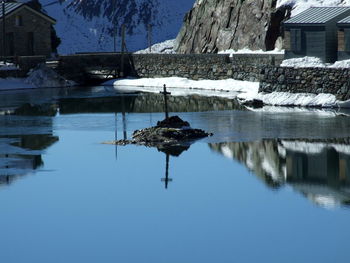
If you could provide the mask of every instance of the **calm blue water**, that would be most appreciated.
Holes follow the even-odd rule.
[[[220,100],[220,107],[208,105],[206,110],[201,105],[213,103],[207,98],[179,98],[172,107],[175,112],[185,104],[192,111],[176,113],[195,127],[213,132],[214,136],[197,142],[177,157],[169,155],[168,174],[170,179],[166,190],[166,154],[155,149],[138,146],[117,146],[101,144],[105,141],[123,138],[125,132],[129,138],[133,130],[153,125],[164,116],[157,110],[137,108],[138,100],[157,108],[159,96],[144,95],[120,95],[100,89],[94,90],[58,90],[35,92],[9,92],[0,94],[2,109],[8,115],[0,115],[0,223],[1,227],[0,244],[1,261],[6,263],[77,262],[202,262],[349,262],[350,216],[350,151],[349,138],[350,118],[310,112],[278,113],[263,113],[246,111],[225,100]]]

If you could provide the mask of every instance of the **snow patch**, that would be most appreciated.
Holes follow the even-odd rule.
[[[40,64],[29,72],[29,76],[25,79],[25,83],[38,88],[44,88],[65,87],[73,86],[76,84],[72,81],[69,81],[64,78],[50,68],[46,67],[45,64]]]
[[[283,60],[280,66],[283,67],[304,68],[312,68],[310,67],[317,68],[350,68],[350,60],[337,61],[333,64],[327,63],[323,63],[321,59],[316,57],[303,57],[301,58],[296,58]]]
[[[232,79],[218,80],[190,80],[186,78],[174,77],[170,77],[168,78],[153,78],[131,79],[112,80],[103,84],[108,85],[113,85],[116,90],[141,91],[160,93],[158,92],[163,90],[164,84],[172,93],[172,95],[184,95],[197,93],[203,95],[208,95],[208,91],[211,96],[220,96],[232,98],[237,97],[238,92],[243,93],[251,92],[258,93],[259,83],[255,82],[241,81]]]
[[[324,7],[335,6],[350,6],[350,0],[278,0],[277,3],[276,8],[278,8],[282,6],[290,6],[293,8],[292,11],[292,16],[294,16],[302,12],[311,7],[319,7],[326,6]]]
[[[317,67],[326,67],[326,63],[325,65],[320,58],[314,57],[303,57],[301,58],[296,58],[283,60],[281,65],[279,66],[284,67],[302,68]]]
[[[0,70],[6,70],[4,71],[11,70],[17,70],[18,68],[15,64],[7,62],[1,61],[0,62]]]
[[[305,93],[271,92],[273,93],[259,93],[259,83],[257,82],[241,81],[232,79],[218,80],[190,80],[186,78],[174,77],[167,78],[152,78],[130,79],[111,80],[104,83],[105,86],[111,85],[117,90],[122,92],[125,91],[132,92],[141,91],[158,93],[163,90],[165,84],[167,88],[171,89],[172,95],[178,96],[192,94],[197,94],[207,96],[216,96],[239,99],[242,103],[255,100],[262,101],[265,105],[282,106],[320,107],[327,108],[350,107],[350,101],[338,101],[335,96],[336,95],[323,93],[319,94]]]
[[[175,50],[174,49],[175,41],[176,41],[175,39],[171,39],[160,43],[155,44],[151,46],[151,50],[148,48],[141,50],[135,52],[135,54],[176,54]]]
[[[261,50],[251,50],[246,48],[244,49],[236,50],[232,49],[220,51],[219,50],[218,54],[229,54],[230,56],[231,57],[236,54],[284,54],[284,50],[277,49],[270,51],[264,51],[260,49]]]

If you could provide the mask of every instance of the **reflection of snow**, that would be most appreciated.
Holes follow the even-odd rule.
[[[276,185],[280,185],[287,184],[292,186],[294,190],[301,193],[311,201],[316,204],[325,208],[333,208],[350,203],[350,192],[348,170],[342,170],[342,177],[335,175],[336,169],[340,163],[344,163],[350,161],[350,145],[338,143],[316,142],[277,140],[265,140],[259,142],[225,143],[210,146],[222,153],[226,158],[235,159],[241,162],[257,176],[263,179],[266,184],[271,186],[271,182]],[[310,170],[314,165],[319,166],[320,162],[327,161],[329,157],[328,152],[330,148],[345,155],[336,154],[331,156],[338,156],[339,160],[332,160],[332,165],[328,166],[333,171],[323,170]],[[336,180],[337,184],[330,183],[331,177],[333,182]]]
[[[318,154],[325,150],[327,148],[334,148],[337,152],[346,154],[350,155],[350,145],[344,144],[324,143],[313,142],[295,141],[288,141],[282,140],[281,143],[285,149],[287,149],[296,152],[300,152],[310,154]]]
[[[222,153],[225,157],[229,159],[233,159],[234,157],[232,150],[227,146],[223,146],[221,149]]]
[[[330,208],[335,208],[348,201],[349,201],[349,196],[345,194],[344,195],[341,191],[335,190],[331,188],[327,185],[314,184],[298,183],[292,183],[293,188],[298,191],[302,193],[310,200],[316,204],[322,206],[322,207],[332,209]]]

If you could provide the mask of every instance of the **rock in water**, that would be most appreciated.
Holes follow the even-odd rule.
[[[191,128],[188,122],[184,121],[177,116],[173,116],[158,122],[156,126],[134,131],[132,136],[132,140],[121,140],[117,141],[107,142],[109,144],[123,145],[130,144],[134,144],[147,146],[152,147],[157,147],[160,151],[167,152],[172,152],[174,147],[185,146],[187,150],[189,148],[185,145],[189,145],[195,140],[214,135],[204,131],[200,129],[195,129]]]
[[[186,128],[190,127],[189,123],[183,120],[177,116],[172,116],[168,118],[167,118],[162,121],[158,121],[156,127],[173,128]]]

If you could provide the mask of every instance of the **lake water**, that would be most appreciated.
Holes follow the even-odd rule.
[[[1,226],[0,245],[1,261],[6,263],[77,262],[158,262],[183,263],[201,262],[349,262],[350,218],[350,117],[325,111],[254,112],[244,109],[231,100],[220,98],[194,96],[170,98],[170,109],[193,126],[215,134],[212,136],[183,147],[175,155],[167,154],[155,148],[105,145],[101,142],[130,137],[134,130],[154,125],[163,118],[161,96],[154,94],[121,94],[104,87],[0,92],[0,222]]]

